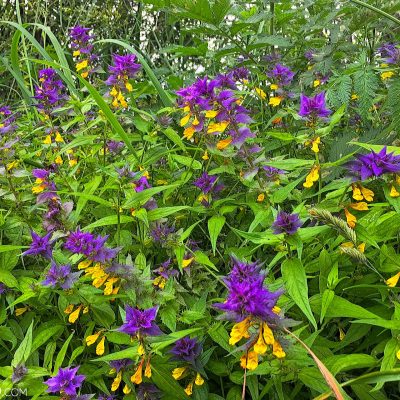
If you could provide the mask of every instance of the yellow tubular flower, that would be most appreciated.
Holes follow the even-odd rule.
[[[364,199],[364,198],[359,187],[358,186],[353,184],[352,186],[353,192],[352,196],[355,200],[359,201]]]
[[[132,92],[133,91],[133,87],[132,87],[131,83],[127,82],[126,81],[125,86],[128,91],[128,92]]]
[[[208,126],[207,133],[211,134],[214,133],[223,133],[229,124],[229,121],[221,121],[223,122],[210,123]]]
[[[16,308],[15,311],[15,315],[18,316],[19,316],[25,313],[28,309],[28,307],[19,307],[21,308]]]
[[[96,354],[99,355],[103,355],[105,350],[105,336],[103,336],[99,342],[96,347]]]
[[[352,203],[349,205],[352,209],[360,211],[364,211],[369,210],[368,205],[366,202],[359,202],[357,203]]]
[[[275,340],[273,346],[273,355],[278,358],[283,358],[287,355],[286,354],[278,341]]]
[[[374,193],[373,191],[361,186],[361,192],[365,200],[369,202],[372,202],[374,197]]]
[[[64,140],[59,132],[56,132],[55,139],[56,142],[60,142],[58,143],[64,142]]]
[[[118,390],[119,387],[122,379],[122,371],[119,371],[113,382],[111,387],[111,391],[115,391]]]
[[[123,389],[123,393],[127,395],[127,394],[131,393],[131,388],[126,384]]]
[[[150,366],[150,361],[149,359],[146,365],[145,371],[144,373],[145,377],[150,378],[151,378],[152,374],[151,365]]]
[[[258,355],[256,352],[252,351],[251,351],[246,354],[243,355],[240,360],[240,364],[242,368],[250,370],[254,370],[257,368],[258,364]]]
[[[386,285],[390,287],[395,287],[397,284],[400,278],[400,272],[398,272],[398,273],[385,281]]]
[[[75,50],[73,53],[73,57],[76,57],[80,55],[80,50]]]
[[[51,144],[52,142],[51,136],[49,135],[47,135],[43,141],[43,144]]]
[[[394,185],[392,185],[391,188],[390,193],[390,197],[395,198],[399,197],[400,195],[400,193],[399,193]]]
[[[395,75],[395,72],[393,71],[385,71],[387,72],[382,72],[381,74],[381,78],[383,81],[389,79]]]
[[[188,123],[191,116],[191,114],[189,113],[180,120],[180,126],[182,127],[186,125]]]
[[[68,305],[64,311],[65,314],[70,314],[73,310],[74,306],[75,305],[72,304]]]
[[[87,67],[88,65],[88,60],[84,60],[76,64],[76,71],[78,72]]]
[[[139,365],[136,371],[131,377],[131,382],[138,385],[141,384],[143,379],[142,380],[143,366],[143,360]]]
[[[254,346],[254,352],[261,355],[265,353],[266,352],[268,347],[267,346],[264,340],[263,335],[263,330],[261,327],[259,334],[258,339],[255,345]]]
[[[226,148],[232,142],[232,138],[230,137],[227,138],[219,141],[216,146],[218,150],[222,150]]]
[[[193,262],[194,258],[195,257],[192,257],[188,259],[183,259],[182,262],[182,268],[186,268],[187,267]]]
[[[272,107],[276,107],[280,105],[283,99],[282,97],[278,96],[272,96],[272,98],[271,96],[268,104],[272,106]]]
[[[320,168],[318,165],[314,165],[311,170],[309,174],[307,175],[306,180],[303,184],[304,187],[307,188],[311,188],[314,184],[315,182],[319,180],[319,172]]]
[[[320,80],[316,79],[318,80],[314,80],[313,83],[313,87],[315,88],[319,86],[320,86],[321,83]]]
[[[218,115],[219,111],[213,110],[208,110],[207,112],[206,110],[205,117],[209,119],[214,118]]]
[[[263,323],[263,338],[266,344],[269,345],[273,345],[275,341],[273,333],[270,327],[265,323]]]
[[[69,321],[71,323],[75,323],[76,321],[79,317],[82,307],[82,305],[79,305],[77,309],[69,314],[68,322]]]
[[[271,90],[275,90],[279,89],[279,86],[276,84],[271,84],[270,87]]]
[[[182,379],[184,377],[184,373],[185,373],[187,368],[185,367],[176,367],[172,372],[172,377],[176,380]]]
[[[185,393],[189,396],[191,396],[193,392],[193,382],[190,382],[187,386],[184,391],[185,391]]]
[[[265,92],[262,89],[257,87],[256,89],[255,87],[255,90],[258,96],[263,100],[265,100],[267,96]]]
[[[202,376],[198,373],[197,372],[195,380],[195,384],[198,386],[200,386],[204,384],[204,380]]]
[[[87,346],[91,346],[92,345],[96,342],[99,337],[101,333],[102,332],[97,332],[97,333],[87,336],[85,340]]]
[[[265,198],[265,196],[262,192],[261,194],[259,194],[257,198],[257,202],[263,202]]]
[[[319,149],[319,145],[321,142],[320,137],[315,138],[317,139],[312,140],[311,145],[312,143],[311,149],[314,153],[318,153],[320,151]]]
[[[247,318],[242,321],[238,323],[235,324],[232,329],[230,335],[229,343],[230,345],[234,345],[238,342],[243,338],[249,338],[250,336],[248,330],[250,326],[250,320],[251,319]]]
[[[208,160],[209,158],[208,151],[206,150],[203,155],[202,158],[204,160]]]
[[[400,359],[400,349],[396,352],[396,356],[399,361]]]
[[[87,78],[88,74],[89,76],[89,72],[87,71],[85,72],[83,72],[80,74],[82,78],[85,78],[83,79]]]
[[[345,212],[347,223],[350,228],[355,228],[357,220],[358,219],[345,208],[344,210]]]
[[[189,127],[184,130],[183,137],[189,140],[192,139],[193,136],[195,132],[195,128],[192,126]]]

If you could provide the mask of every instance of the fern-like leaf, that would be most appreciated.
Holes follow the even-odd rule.
[[[356,72],[353,77],[354,79],[354,85],[355,91],[359,99],[358,104],[359,113],[364,120],[367,120],[370,112],[371,107],[373,106],[376,93],[379,86],[379,80],[373,70],[368,66]]]

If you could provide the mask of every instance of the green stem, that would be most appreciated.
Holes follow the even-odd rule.
[[[350,0],[350,2],[352,2],[356,4],[369,9],[389,19],[399,25],[400,25],[400,20],[382,10],[369,4],[364,2],[360,0]]]

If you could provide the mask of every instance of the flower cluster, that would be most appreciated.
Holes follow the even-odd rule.
[[[378,49],[378,51],[380,55],[383,59],[386,64],[392,64],[396,65],[400,64],[400,49],[397,44],[393,43],[383,43]]]
[[[387,148],[385,145],[379,153],[372,151],[367,154],[356,154],[356,160],[350,161],[347,165],[350,175],[356,180],[365,180],[371,178],[377,178],[385,174],[400,172],[400,156],[392,153],[387,153]]]
[[[218,177],[214,175],[210,175],[205,171],[200,177],[193,182],[193,185],[200,189],[202,193],[199,198],[199,200],[203,205],[207,206],[211,203],[212,197],[216,198],[215,197],[223,188],[223,184],[217,184]]]
[[[202,352],[202,346],[197,339],[192,339],[185,337],[177,341],[170,352],[172,354],[171,361],[176,361],[185,363],[185,366],[177,367],[171,372],[175,380],[190,379],[185,389],[185,393],[189,396],[192,395],[194,385],[199,386],[204,385],[204,379],[199,371],[203,369],[199,359]]]
[[[89,74],[93,71],[94,63],[98,57],[92,53],[93,49],[93,43],[94,35],[89,34],[91,28],[85,27],[78,25],[70,29],[69,34],[71,42],[71,47],[73,51],[73,57],[75,57],[76,71],[80,73],[83,78],[87,78]]]
[[[240,149],[246,140],[256,136],[246,125],[252,122],[249,110],[242,105],[242,99],[236,96],[231,87],[236,87],[235,78],[242,77],[243,73],[239,75],[233,72],[227,75],[220,75],[214,79],[200,78],[192,85],[177,91],[178,98],[178,106],[183,109],[185,116],[180,120],[180,125],[185,128],[184,133],[184,137],[189,140],[193,138],[194,134],[202,132],[212,135],[217,135],[221,139],[216,143],[208,143],[214,146],[220,151],[231,145]]]
[[[271,327],[276,326],[279,319],[276,303],[283,291],[271,292],[264,286],[265,275],[261,272],[261,266],[257,263],[246,263],[234,258],[232,260],[233,266],[229,276],[225,278],[225,282],[228,288],[228,295],[226,301],[222,303],[215,304],[216,307],[225,312],[224,318],[237,322],[232,329],[230,336],[230,344],[233,345],[244,339],[250,339],[246,341],[246,353],[241,359],[241,366],[248,369],[255,369],[258,364],[258,355],[262,355],[266,353],[268,349],[268,345],[272,345],[272,353],[278,358],[284,357],[285,353],[280,344],[274,337]],[[252,346],[254,351],[249,351]]]
[[[286,86],[290,85],[293,79],[295,74],[290,68],[279,63],[277,63],[271,70],[267,72],[267,76],[271,79],[270,89],[274,92],[270,95],[269,104],[273,107],[280,105],[282,101],[286,98],[292,97],[292,93],[286,90]]]
[[[132,54],[122,55],[113,54],[113,65],[109,67],[109,78],[105,81],[106,85],[111,86],[110,94],[113,98],[112,105],[117,108],[120,107],[127,108],[128,106],[124,96],[124,92],[132,92],[133,88],[129,80],[136,76],[142,65],[136,63],[136,55]]]
[[[306,118],[309,122],[313,126],[318,118],[326,118],[330,115],[331,111],[326,108],[325,92],[321,92],[313,97],[308,97],[301,93],[300,100],[300,109],[298,114],[302,117]]]
[[[296,233],[298,229],[302,226],[302,222],[301,222],[298,214],[290,214],[282,211],[278,213],[278,214],[272,226],[275,234],[279,234],[284,233],[288,235],[292,235]]]
[[[35,86],[35,93],[34,97],[37,101],[36,107],[48,117],[55,109],[62,106],[66,98],[65,91],[65,87],[62,81],[55,70],[51,68],[47,68],[39,71],[38,75],[39,79],[39,84]]]
[[[16,119],[16,115],[11,110],[8,106],[1,106],[0,109],[0,135],[3,135],[8,134],[13,132],[17,129],[17,125],[15,123]]]
[[[42,283],[43,286],[47,286],[53,288],[57,288],[58,286],[65,290],[70,289],[78,278],[79,278],[80,272],[76,272],[72,273],[70,265],[58,265],[52,260],[51,266],[47,273],[45,280]]]

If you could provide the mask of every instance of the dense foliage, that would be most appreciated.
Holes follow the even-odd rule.
[[[73,400],[150,399],[399,399],[400,379],[400,303],[399,299],[400,155],[398,132],[400,125],[400,41],[396,2],[386,2],[384,11],[367,2],[285,1],[236,2],[228,0],[152,1],[136,4],[141,16],[162,22],[167,34],[149,54],[127,34],[117,39],[107,38],[107,29],[83,20],[70,25],[65,33],[38,23],[22,24],[20,9],[15,20],[1,23],[10,36],[4,49],[0,109],[0,238],[0,397]],[[107,20],[106,11],[126,6],[125,2],[106,2],[101,17]],[[134,28],[139,41],[143,32]],[[123,20],[123,12],[114,15]]]

